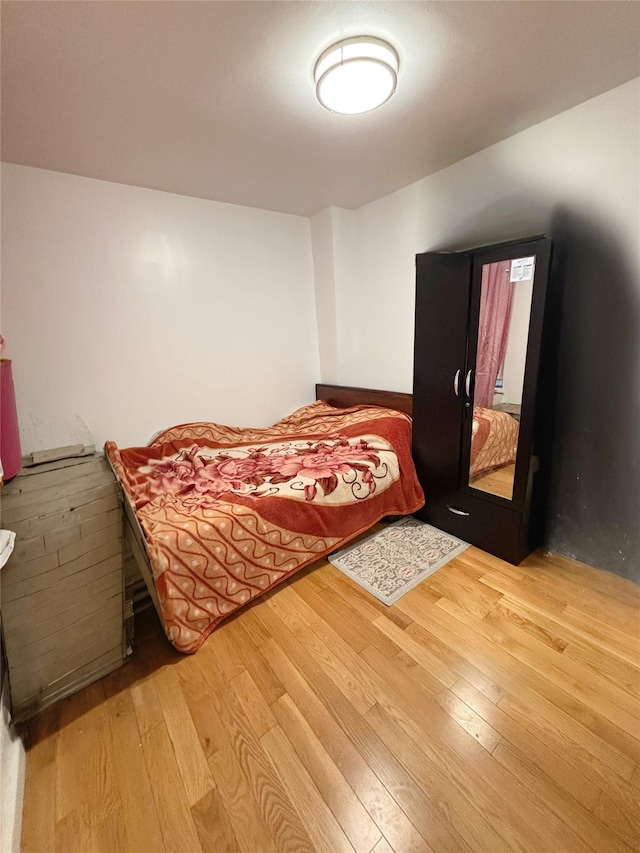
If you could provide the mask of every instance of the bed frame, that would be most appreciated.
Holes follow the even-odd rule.
[[[397,410],[412,415],[412,394],[405,393],[327,384],[316,384],[316,400],[323,400],[338,408],[346,408],[356,405],[374,405]],[[129,498],[125,491],[120,486],[120,492],[124,515],[124,537],[130,548],[162,624],[163,622],[144,534]]]
[[[412,394],[407,393],[329,384],[316,384],[316,400],[323,400],[332,405],[339,408],[345,408],[356,405],[375,405],[393,409],[412,415],[413,401]]]
[[[162,617],[150,561],[143,532],[130,500],[125,491],[121,488],[121,497],[124,513],[124,538],[131,550],[134,558],[162,624]]]
[[[148,592],[162,624],[162,616],[152,572],[150,559],[147,550],[145,537],[130,500],[122,486],[106,453],[105,458],[112,470],[119,487],[120,500],[123,508],[124,536],[125,543],[128,544],[147,588]]]

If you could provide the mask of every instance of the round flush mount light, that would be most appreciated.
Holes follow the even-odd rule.
[[[343,40],[333,45],[321,54],[315,66],[314,76],[317,97],[321,105],[332,112],[343,114],[356,114],[368,112],[384,104],[395,93],[399,63],[397,52],[385,41],[372,37],[356,37]]]

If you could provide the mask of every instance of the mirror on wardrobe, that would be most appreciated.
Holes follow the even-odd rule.
[[[468,483],[471,488],[512,500],[519,433],[519,425],[523,388],[535,266],[535,255],[482,265],[482,275],[478,337],[474,377],[469,370],[466,378],[467,392],[472,381],[473,387],[473,419]]]

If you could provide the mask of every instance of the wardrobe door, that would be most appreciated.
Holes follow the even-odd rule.
[[[471,282],[471,258],[461,254],[426,253],[417,256],[413,408],[413,454],[419,477],[427,498],[427,506],[419,515],[428,521],[429,501],[457,492],[460,484],[460,456],[467,332],[467,323]]]
[[[466,394],[472,406],[466,409],[462,445],[462,489],[470,494],[512,509],[527,511],[534,416],[543,318],[551,242],[547,239],[537,239],[473,252],[472,285],[470,302]],[[482,446],[483,430],[491,423],[486,443]]]

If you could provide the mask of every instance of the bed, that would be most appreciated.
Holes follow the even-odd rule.
[[[161,432],[147,446],[121,449],[108,440],[104,451],[123,490],[126,534],[171,643],[181,652],[194,653],[222,620],[307,565],[332,552],[385,516],[411,514],[425,503],[411,457],[411,421],[406,413],[378,405],[357,405],[339,409],[320,399],[264,429],[238,428],[212,423],[183,424]]]
[[[470,467],[470,476],[474,479],[491,471],[514,463],[516,458],[519,427],[518,421],[507,412],[475,406],[474,411]],[[394,392],[328,384],[317,384],[316,389],[316,397],[325,400],[336,407],[372,403],[401,411],[411,416],[413,409],[413,398],[411,393]]]
[[[471,481],[487,473],[514,463],[516,458],[519,428],[518,422],[508,413],[493,409],[479,407],[475,407],[473,420],[472,431],[470,470],[470,477]]]

